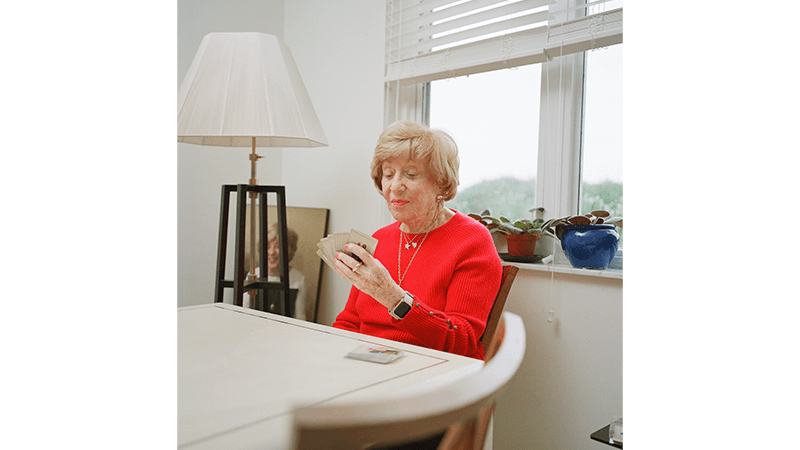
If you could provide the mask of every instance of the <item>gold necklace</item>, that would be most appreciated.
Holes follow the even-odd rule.
[[[419,235],[415,235],[410,241],[405,237],[405,233],[401,231],[401,235],[402,235],[405,242],[404,246],[406,250],[412,247],[416,249],[418,245],[415,241]]]
[[[403,240],[402,237],[402,229],[401,231],[401,236],[399,240],[398,253],[398,286],[400,286],[406,275],[414,259],[419,251],[427,236],[430,231],[426,232],[422,240],[419,245],[416,249],[404,273],[403,272],[401,276],[401,248]]]
[[[421,248],[422,245],[427,237],[429,232],[435,228],[436,228],[436,223],[440,212],[437,207],[437,212],[434,216],[432,221],[424,235],[422,240],[418,246],[414,245],[416,249],[404,273],[403,272],[401,276],[401,249],[403,241],[403,233],[402,229],[399,229],[400,235],[398,246],[398,286],[401,285],[414,259]],[[408,243],[406,247],[408,250]]]

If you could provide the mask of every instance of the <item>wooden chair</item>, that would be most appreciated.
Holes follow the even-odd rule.
[[[483,446],[483,436],[475,436],[482,413],[493,406],[496,400],[516,373],[524,356],[526,341],[524,325],[520,317],[512,313],[506,312],[496,334],[502,341],[492,359],[487,362],[483,368],[451,383],[436,387],[429,391],[417,392],[407,397],[380,399],[371,402],[329,406],[321,405],[298,409],[294,412],[293,421],[295,433],[294,450],[322,449],[363,449],[375,446],[414,442],[447,430],[438,448],[443,449],[479,448]]]
[[[515,266],[508,265],[502,267],[501,285],[489,314],[486,327],[483,335],[480,340],[484,347],[485,360],[489,360],[495,350],[491,348],[506,301],[519,268]]]

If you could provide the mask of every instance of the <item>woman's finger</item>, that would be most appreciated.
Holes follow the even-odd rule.
[[[355,267],[358,261],[346,252],[336,252],[335,257],[337,266],[343,271],[352,271],[353,267]],[[339,267],[339,264],[340,263],[345,267]]]
[[[362,264],[367,265],[369,260],[372,260],[373,258],[366,249],[357,244],[351,243],[346,243],[345,246],[345,251],[350,252],[350,256],[354,256],[356,260],[361,260]]]

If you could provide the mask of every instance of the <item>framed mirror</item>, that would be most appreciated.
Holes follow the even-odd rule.
[[[317,323],[319,306],[320,282],[324,261],[316,254],[318,242],[327,235],[329,218],[330,213],[329,209],[319,208],[291,207],[287,205],[287,224],[289,232],[289,243],[292,248],[294,239],[293,232],[296,237],[296,248],[293,253],[290,247],[289,276],[290,289],[297,291],[292,293],[292,297],[296,296],[294,312],[293,317]],[[268,204],[268,239],[271,235],[270,227],[277,231],[275,224],[277,220],[277,206]],[[226,266],[226,273],[229,273],[229,280],[233,277],[232,251],[228,251],[228,257],[231,263]],[[223,296],[225,303],[231,303],[233,298],[233,289],[226,289]],[[234,242],[232,233],[235,228],[232,223],[229,227],[229,243]],[[249,300],[249,295],[245,292],[244,301],[245,307],[251,307]],[[246,223],[245,235],[249,237],[249,219]],[[249,253],[246,249],[245,262],[249,262]],[[279,281],[277,277],[269,281]],[[270,299],[262,300],[268,304]],[[261,255],[256,254],[257,261]],[[277,249],[277,238],[274,243]],[[264,308],[269,312],[269,307]]]
[[[305,299],[298,297],[296,305],[304,305],[305,309],[304,314],[298,310],[294,317],[300,316],[309,321],[317,322],[317,315],[319,303],[320,281],[324,263],[316,253],[318,242],[327,235],[329,216],[329,210],[320,208],[287,207],[287,224],[290,234],[293,230],[297,235],[297,249],[289,262],[290,270],[290,287],[294,288],[291,273],[293,269],[302,274],[305,281]],[[270,205],[268,209],[268,216],[271,225],[277,221],[277,207]]]

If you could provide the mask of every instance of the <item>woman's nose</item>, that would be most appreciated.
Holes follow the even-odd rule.
[[[401,190],[405,187],[398,176],[395,176],[390,179],[390,184],[389,189],[396,192]]]

